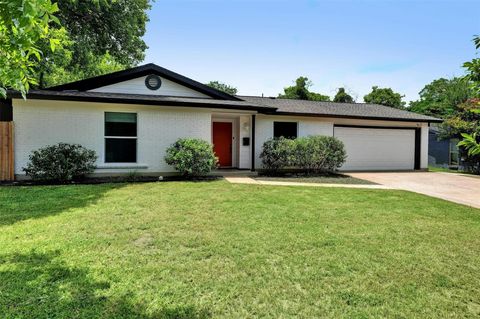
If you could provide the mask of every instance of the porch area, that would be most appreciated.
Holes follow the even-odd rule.
[[[255,115],[242,113],[212,113],[211,139],[215,153],[219,161],[219,169],[213,172],[216,175],[226,176],[224,174],[233,175],[240,175],[250,173],[254,168],[252,165],[253,161],[252,154],[254,154],[254,131]]]

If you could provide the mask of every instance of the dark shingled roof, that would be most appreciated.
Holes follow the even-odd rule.
[[[224,100],[209,98],[195,98],[153,95],[114,93],[83,91],[30,90],[26,96],[30,99],[60,100],[113,103],[175,106],[246,110],[255,111],[266,114],[281,115],[288,115],[361,119],[402,121],[419,122],[442,122],[442,120],[432,117],[376,104],[323,102],[248,96],[236,96],[237,100]],[[20,92],[8,91],[9,97],[21,97]]]
[[[136,94],[110,93],[100,92],[59,91],[41,90],[30,90],[27,95],[28,99],[62,100],[67,101],[81,101],[92,102],[115,103],[133,104],[156,105],[193,107],[216,108],[227,109],[248,110],[262,112],[270,112],[275,110],[275,108],[239,100],[221,100],[210,98],[194,98],[167,96]],[[21,93],[14,91],[9,91],[9,97],[21,97]]]
[[[250,103],[278,109],[272,113],[279,115],[291,115],[314,116],[369,119],[380,120],[413,121],[420,122],[442,122],[442,120],[432,117],[394,108],[376,104],[323,102],[287,99],[282,99],[266,97],[244,96],[237,96],[241,99]]]

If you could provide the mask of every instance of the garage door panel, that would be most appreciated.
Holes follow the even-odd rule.
[[[335,136],[345,144],[347,155],[346,163],[340,168],[343,170],[410,170],[414,169],[415,153],[415,130],[391,129],[352,128],[350,127],[335,127]]]

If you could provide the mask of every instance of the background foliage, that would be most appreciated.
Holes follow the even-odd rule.
[[[415,112],[440,118],[445,118],[453,114],[459,104],[466,102],[469,98],[473,97],[468,81],[466,79],[455,77],[456,78],[449,79],[441,78],[433,81],[425,86],[419,93],[420,100],[410,102],[409,110]]]
[[[234,87],[224,83],[217,81],[211,81],[206,84],[206,85],[218,90],[226,93],[232,95],[236,95],[237,93],[237,88]]]
[[[406,103],[401,99],[405,96],[395,92],[390,88],[380,88],[377,86],[373,86],[372,91],[368,94],[364,96],[364,101],[367,103],[378,104],[396,108],[403,109]]]
[[[133,66],[144,59],[144,53],[147,47],[142,37],[145,33],[145,25],[148,20],[147,11],[150,7],[150,0],[60,0],[52,2],[51,0],[1,0],[0,5],[0,80],[0,95],[4,96],[7,88],[17,90],[25,94],[31,86],[41,88],[103,74]]]
[[[38,82],[40,87],[45,87],[99,75],[131,67],[143,61],[147,46],[142,38],[145,33],[148,20],[147,10],[151,7],[148,0],[58,0],[58,19],[67,32],[64,41],[64,49],[54,54],[47,54],[39,66],[38,75]]]
[[[0,97],[5,97],[7,88],[18,90],[24,95],[31,85],[38,85],[37,72],[39,63],[49,54],[54,54],[55,49],[62,45],[62,41],[65,37],[65,29],[60,26],[60,21],[54,14],[58,13],[58,5],[48,0],[37,0],[33,1],[21,0],[2,0],[0,3]]]
[[[345,91],[345,88],[339,88],[333,100],[333,102],[344,103],[355,103],[354,98]]]
[[[314,84],[306,77],[303,76],[296,79],[294,86],[284,88],[284,94],[279,94],[278,98],[289,99],[305,100],[318,101],[330,101],[330,97],[322,94],[309,91],[309,88]]]

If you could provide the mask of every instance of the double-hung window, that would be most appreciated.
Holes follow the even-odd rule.
[[[137,113],[105,112],[105,163],[135,163],[137,160]]]

